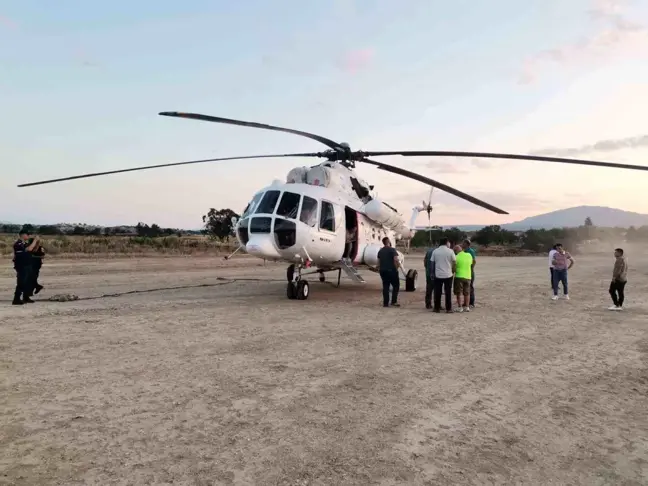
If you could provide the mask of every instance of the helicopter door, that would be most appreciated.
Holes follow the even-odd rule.
[[[343,255],[346,241],[346,232],[344,222],[344,212],[341,206],[335,204],[329,201],[322,200],[319,222],[319,246],[321,250],[322,259],[328,261],[337,261],[341,259]]]

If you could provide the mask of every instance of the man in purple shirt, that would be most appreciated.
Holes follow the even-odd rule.
[[[554,268],[553,275],[553,293],[552,300],[558,300],[558,291],[559,283],[562,282],[564,298],[569,301],[568,288],[568,279],[567,277],[568,271],[575,263],[573,258],[570,253],[565,251],[562,244],[556,244],[556,251],[553,256],[552,263]]]

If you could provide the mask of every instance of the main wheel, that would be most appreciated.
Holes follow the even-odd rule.
[[[300,300],[305,300],[308,298],[309,292],[309,285],[307,281],[303,280],[299,280],[297,284],[297,299]]]
[[[287,268],[287,281],[292,283],[294,274],[295,269],[295,265],[293,264]]]
[[[297,298],[297,285],[291,281],[292,282],[288,282],[287,287],[287,297],[292,300]]]
[[[418,271],[414,269],[409,269],[406,275],[405,286],[405,292],[411,292],[415,291],[417,287]]]

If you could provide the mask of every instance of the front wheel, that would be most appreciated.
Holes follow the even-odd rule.
[[[308,282],[304,280],[300,280],[297,284],[297,299],[300,300],[305,300],[308,298],[309,294],[309,286]]]
[[[418,271],[414,269],[409,269],[406,275],[405,284],[405,292],[411,292],[415,291],[417,287]]]

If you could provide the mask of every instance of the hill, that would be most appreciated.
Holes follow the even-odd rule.
[[[591,218],[594,225],[601,227],[620,227],[627,228],[631,226],[640,227],[648,224],[648,215],[608,207],[596,206],[578,206],[559,210],[523,219],[523,220],[503,225],[503,228],[514,231],[521,231],[533,228],[536,229],[546,229],[568,227],[576,227],[582,225],[587,217]]]

